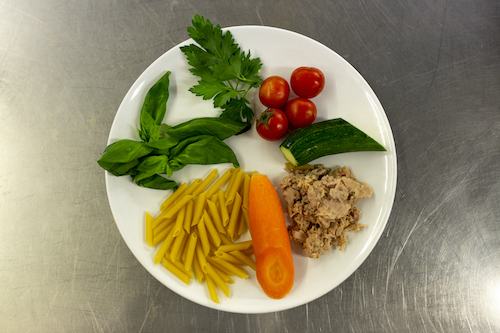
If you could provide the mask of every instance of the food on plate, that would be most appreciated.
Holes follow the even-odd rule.
[[[267,108],[264,112],[260,114],[256,125],[256,129],[259,135],[264,139],[270,141],[275,141],[280,139],[284,137],[288,130],[288,120],[285,114],[282,110],[275,108]]]
[[[153,260],[156,265],[162,262],[164,267],[186,284],[196,277],[199,283],[205,281],[211,299],[215,302],[219,302],[215,287],[220,288],[229,298],[229,289],[228,284],[234,283],[233,276],[244,278],[249,277],[243,266],[256,270],[256,263],[251,257],[253,253],[253,244],[252,240],[236,242],[249,228],[245,218],[245,211],[242,205],[243,199],[249,197],[250,186],[245,186],[245,179],[250,176],[239,168],[230,168],[217,180],[218,170],[214,169],[203,179],[195,179],[189,187],[186,182],[179,187],[159,206],[164,210],[154,219],[146,212],[146,242],[152,246],[160,245]],[[235,189],[233,204],[228,204],[227,198],[229,186]],[[227,184],[227,188],[221,188]]]
[[[295,98],[289,101],[286,107],[285,113],[287,117],[290,124],[297,128],[302,128],[312,124],[316,118],[317,113],[317,109],[315,105],[311,100],[304,98]]]
[[[290,80],[290,85],[294,93],[300,97],[307,98],[312,98],[317,96],[323,90],[325,82],[324,74],[318,69],[313,67],[299,67],[292,72]]]
[[[254,114],[246,97],[247,92],[252,88],[258,88],[262,82],[259,73],[262,66],[259,58],[251,58],[250,52],[246,53],[242,51],[234,39],[230,31],[222,32],[220,25],[214,26],[209,20],[205,20],[203,16],[196,14],[192,22],[192,26],[187,29],[189,36],[198,44],[189,44],[180,48],[187,58],[191,74],[200,77],[199,83],[188,90],[206,100],[213,99],[214,108],[222,108],[221,117],[249,123],[253,118]]]
[[[286,138],[280,146],[280,148],[285,158],[294,166],[299,166],[310,162],[320,157],[334,154],[350,152],[371,151],[386,151],[386,149],[376,141],[366,134],[351,124],[340,118],[338,118],[315,123],[298,130]]]
[[[256,271],[257,278],[261,287],[268,296],[275,299],[279,299],[285,297],[290,291],[294,282],[294,269],[290,241],[288,236],[286,224],[284,215],[279,197],[272,183],[265,175],[257,174],[252,177],[250,182],[249,205],[249,211],[250,227],[257,270]]]
[[[266,78],[259,88],[259,98],[262,104],[267,107],[276,108],[280,108],[286,104],[288,100],[290,92],[290,88],[288,82],[283,78],[279,76],[272,76],[267,78]]]
[[[295,242],[300,244],[310,258],[318,258],[336,246],[343,252],[347,242],[345,231],[351,231],[355,232],[365,227],[365,225],[358,224],[362,212],[354,206],[362,199],[371,197],[373,191],[368,184],[358,181],[350,169],[345,166],[341,168],[332,170],[321,165],[314,165],[313,169],[286,169],[290,173],[280,181],[279,188],[283,189],[283,195],[286,203],[288,215],[293,222],[293,226],[289,227],[289,237]]]

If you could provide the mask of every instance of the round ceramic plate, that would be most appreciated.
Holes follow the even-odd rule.
[[[218,291],[220,305],[211,301],[205,284],[200,285],[194,279],[189,286],[175,277],[160,264],[155,266],[153,259],[159,247],[152,248],[145,243],[144,228],[144,215],[146,210],[154,216],[159,213],[159,206],[172,192],[143,188],[134,184],[129,177],[115,177],[106,172],[106,183],[110,206],[117,226],[128,247],[143,266],[157,279],[174,292],[198,304],[223,311],[242,313],[263,313],[283,310],[299,306],[325,295],[349,277],[366,259],[379,239],[388,220],[394,200],[396,184],[396,151],[390,126],[385,113],[377,97],[362,76],[347,62],[335,52],[314,40],[296,33],[276,28],[257,26],[241,26],[228,28],[243,51],[250,50],[252,57],[259,57],[262,63],[261,78],[278,75],[288,79],[295,68],[302,66],[311,66],[321,69],[326,79],[325,87],[321,94],[313,99],[318,109],[317,121],[335,118],[343,118],[369,135],[385,147],[388,152],[369,152],[349,153],[323,157],[312,162],[331,168],[346,166],[350,168],[359,180],[367,183],[373,188],[373,196],[360,202],[357,206],[362,212],[360,223],[367,224],[366,228],[357,233],[347,233],[348,243],[344,251],[334,250],[318,259],[309,259],[297,244],[292,244],[295,273],[294,287],[285,298],[278,300],[271,299],[262,291],[253,271],[248,269],[249,279],[236,279],[234,284],[230,285],[230,298]],[[220,111],[213,108],[212,101],[205,101],[187,90],[198,82],[189,71],[189,66],[179,46],[193,43],[187,40],[164,54],[146,69],[129,90],[119,108],[110,131],[108,144],[121,139],[139,140],[137,133],[141,106],[150,87],[167,71],[171,71],[170,96],[164,121],[171,126],[196,117],[220,115]],[[284,168],[285,160],[278,147],[281,142],[271,142],[261,139],[253,128],[242,135],[232,137],[224,141],[234,150],[242,169],[266,174],[277,188],[280,181],[287,174]],[[228,164],[205,166],[188,166],[171,176],[180,184],[207,176],[216,167],[221,174],[232,166]],[[253,89],[250,98],[256,115],[265,109],[258,99],[257,89]]]

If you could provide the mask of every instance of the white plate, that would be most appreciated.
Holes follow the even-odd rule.
[[[254,273],[249,269],[250,276],[247,280],[237,279],[230,287],[230,299],[219,292],[219,306],[210,300],[205,285],[199,285],[195,280],[188,287],[160,265],[154,265],[153,258],[157,249],[150,248],[144,241],[144,212],[158,213],[160,204],[172,192],[147,189],[135,185],[129,177],[116,177],[105,173],[109,201],[116,224],[127,245],[138,260],[154,277],[174,292],[198,304],[223,311],[242,313],[262,313],[284,310],[305,304],[324,295],[336,287],[351,275],[368,256],[379,239],[389,217],[394,200],[396,184],[396,155],[394,142],[390,126],[381,104],[368,84],[352,66],[332,50],[305,36],[281,29],[261,26],[241,26],[228,28],[243,51],[251,50],[252,57],[260,57],[263,64],[261,78],[279,74],[288,79],[295,68],[302,66],[313,66],[322,70],[326,79],[324,91],[314,99],[318,110],[318,121],[333,118],[343,118],[365,132],[387,148],[387,152],[373,152],[351,153],[323,157],[315,161],[329,167],[348,166],[360,181],[366,182],[373,188],[373,196],[359,203],[358,208],[362,211],[361,220],[367,227],[356,234],[348,233],[348,243],[344,252],[335,250],[319,259],[308,259],[297,244],[293,244],[295,272],[295,281],[291,292],[281,300],[270,299],[262,292]],[[179,47],[193,42],[188,40],[168,51],[147,68],[128,91],[118,110],[110,131],[108,144],[124,138],[138,140],[137,130],[141,106],[148,90],[167,70],[171,70],[170,97],[164,122],[173,125],[195,117],[216,116],[221,112],[214,109],[211,101],[204,101],[187,90],[198,81],[188,70],[189,66]],[[252,130],[242,135],[229,138],[225,142],[234,150],[243,169],[247,171],[255,170],[267,175],[276,186],[285,175],[284,166],[285,161],[278,147],[280,143],[264,141],[257,134],[253,125]],[[174,174],[172,178],[180,184],[204,177],[214,168],[218,168],[220,174],[232,166],[225,164],[214,166],[188,166]],[[254,103],[256,115],[264,110],[254,89],[250,99]]]

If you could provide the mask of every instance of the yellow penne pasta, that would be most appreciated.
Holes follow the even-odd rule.
[[[219,170],[215,169],[210,172],[210,173],[202,182],[196,189],[193,193],[193,196],[196,197],[201,194],[216,177],[217,177],[218,171]]]
[[[205,274],[202,269],[198,259],[197,260],[196,251],[195,249],[195,253],[194,255],[192,264],[192,268],[195,274],[197,279],[200,284],[204,281],[205,277]]]
[[[242,207],[243,207],[248,210],[249,204],[249,196],[250,182],[251,178],[249,174],[245,174],[244,177],[242,191]]]
[[[203,214],[203,218],[205,225],[207,231],[215,246],[219,247],[221,243],[221,240],[218,232],[213,223],[206,210],[205,210]]]
[[[228,169],[207,191],[207,195],[209,198],[213,196],[225,183],[229,181],[230,177],[231,177],[232,169]]]
[[[228,276],[230,279],[230,276],[235,276],[235,274],[224,267],[220,265],[220,264],[213,260],[213,258],[209,256],[209,257],[206,258],[207,262],[208,262],[227,284],[229,282],[225,281],[228,280],[223,276]],[[235,283],[234,282],[231,278],[231,283]],[[221,274],[218,273],[220,272]]]
[[[167,252],[168,251],[173,240],[173,233],[170,232],[173,227],[173,225],[169,226],[171,227],[167,227],[166,231],[168,235],[162,244],[156,255],[154,259],[154,263],[157,264],[160,262]]]
[[[238,191],[241,184],[243,178],[244,170],[239,170],[237,173],[236,177],[234,179],[233,183],[232,183],[230,188],[226,189],[226,199],[225,203],[227,207],[228,206],[232,204],[235,200],[235,196]]]
[[[216,251],[215,254],[217,258],[220,258],[226,261],[236,265],[245,266],[246,264],[245,262],[235,257],[229,253],[227,252],[220,251]]]
[[[184,205],[179,211],[176,218],[176,221],[172,230],[174,237],[177,237],[181,232],[181,230],[184,230],[183,227],[186,210],[186,206],[188,205]]]
[[[200,185],[203,181],[201,178],[198,178],[193,181],[187,189],[185,193],[183,194],[188,195],[192,195],[194,192]]]
[[[194,202],[195,201],[191,200],[186,204],[186,208],[183,226],[184,230],[189,234],[190,234],[194,207]]]
[[[194,204],[194,208],[192,222],[192,226],[196,225],[200,220],[202,217],[203,211],[205,208],[207,196],[207,192],[202,192],[195,200]]]
[[[167,210],[166,211],[165,218],[170,218],[174,216],[180,209],[190,201],[193,197],[192,195],[184,195],[180,200],[175,202],[172,206],[172,207]]]
[[[243,262],[248,266],[251,267],[255,272],[256,270],[256,264],[249,256],[238,250],[233,251],[229,252],[233,257],[237,258]]]
[[[232,184],[233,184],[238,172],[240,171],[241,167],[239,167],[231,169],[231,175],[227,185],[225,193],[228,189],[231,188]],[[226,192],[225,195],[227,198]]]
[[[254,254],[254,251],[252,246],[251,248],[244,250],[239,250],[239,251],[248,256],[250,256]]]
[[[220,234],[221,242],[223,245],[220,246],[226,245],[230,245],[233,244],[233,243],[230,238],[226,235],[224,234]],[[220,247],[219,248],[220,250]]]
[[[214,194],[210,197],[210,199],[209,200],[214,203],[217,204],[218,202],[218,192]]]
[[[219,264],[225,268],[229,271],[233,273],[237,276],[241,278],[245,278],[245,280],[249,276],[244,269],[225,260],[218,257],[213,257],[212,259]]]
[[[236,225],[237,224],[242,200],[241,196],[240,196],[237,192],[234,200],[234,204],[231,212],[230,219],[229,224],[228,222],[227,230],[229,237],[234,238],[235,235]]]
[[[210,297],[215,303],[219,304],[218,296],[217,295],[216,291],[215,284],[211,277],[207,275],[206,278],[206,282]]]
[[[163,260],[163,263],[164,267],[188,285],[190,284],[190,280],[188,274],[187,274],[177,267],[171,262],[167,260]]]
[[[185,239],[186,231],[182,228],[181,227],[180,232],[176,237],[173,231],[170,233],[174,234],[175,239],[174,239],[171,250],[170,255],[170,259],[173,261],[177,259],[179,254],[182,253],[183,248],[182,246]]]
[[[223,226],[226,226],[228,224],[229,220],[229,213],[227,209],[227,207],[225,203],[225,195],[223,190],[221,190],[218,195],[219,201],[218,207],[219,207],[221,219],[223,224]]]
[[[218,248],[218,251],[229,252],[239,250],[247,250],[251,248],[252,248],[253,244],[252,240],[248,240],[243,242],[226,244],[227,243],[225,243]]]
[[[200,242],[202,246],[203,252],[206,257],[210,251],[210,246],[209,242],[206,228],[205,223],[203,218],[201,218],[199,223],[197,225],[198,235],[200,239]]]
[[[170,260],[170,254],[168,251],[165,256],[164,261],[168,261],[170,262],[181,271],[186,274],[188,275],[189,279],[193,279],[194,277],[193,271],[191,269],[187,270],[186,270],[181,262],[177,260]]]
[[[172,205],[175,200],[179,198],[185,192],[187,188],[187,184],[185,183],[184,183],[178,187],[173,193],[174,194],[170,195],[162,204],[161,203],[160,210],[163,211]]]
[[[249,218],[249,212],[247,208],[243,207],[242,206],[241,212],[243,215],[247,229],[250,229]]]
[[[240,236],[247,230],[247,225],[245,220],[244,213],[243,209],[241,209],[240,214],[240,220],[238,226],[237,235]]]
[[[173,227],[173,224],[171,224],[169,225],[159,233],[158,234],[153,236],[153,246],[155,246],[164,240],[170,233]],[[173,238],[173,235],[172,236]]]
[[[200,242],[197,242],[196,247],[196,257],[203,272],[206,273],[207,273],[207,263],[206,256],[203,252],[203,250],[202,246]]]
[[[163,220],[158,226],[153,229],[153,235],[155,236],[162,231],[168,226],[172,224],[175,220],[175,216],[174,218],[168,219],[163,219]]]
[[[212,218],[212,221],[214,225],[219,233],[225,233],[225,231],[216,203],[212,202],[211,200],[207,200],[207,204]]]
[[[186,256],[184,260],[184,266],[186,270],[190,269],[192,266],[194,256],[198,239],[198,237],[196,233],[191,233],[189,237],[189,242],[187,246]]]
[[[221,278],[214,270],[211,266],[212,265],[207,265],[207,270],[208,276],[210,276],[213,280],[216,285],[223,291],[225,295],[229,298],[229,288],[227,285]]]
[[[145,214],[145,239],[147,243],[151,246],[153,246],[153,219],[151,215],[147,212]]]

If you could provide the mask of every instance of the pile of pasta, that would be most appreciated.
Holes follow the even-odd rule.
[[[245,173],[241,168],[231,168],[216,180],[218,173],[217,169],[212,170],[205,179],[196,179],[188,186],[186,182],[179,186],[176,191],[165,200],[160,207],[161,212],[154,220],[150,213],[146,212],[146,242],[153,247],[161,244],[154,259],[155,264],[163,263],[164,267],[188,285],[194,277],[201,284],[205,282],[211,299],[219,304],[216,287],[222,290],[225,295],[229,297],[229,284],[235,283],[232,277],[247,278],[249,276],[243,267],[249,267],[256,270],[255,261],[251,258],[253,251],[251,240],[238,242],[240,236],[248,230],[249,226],[248,204],[249,190],[252,173]]]

